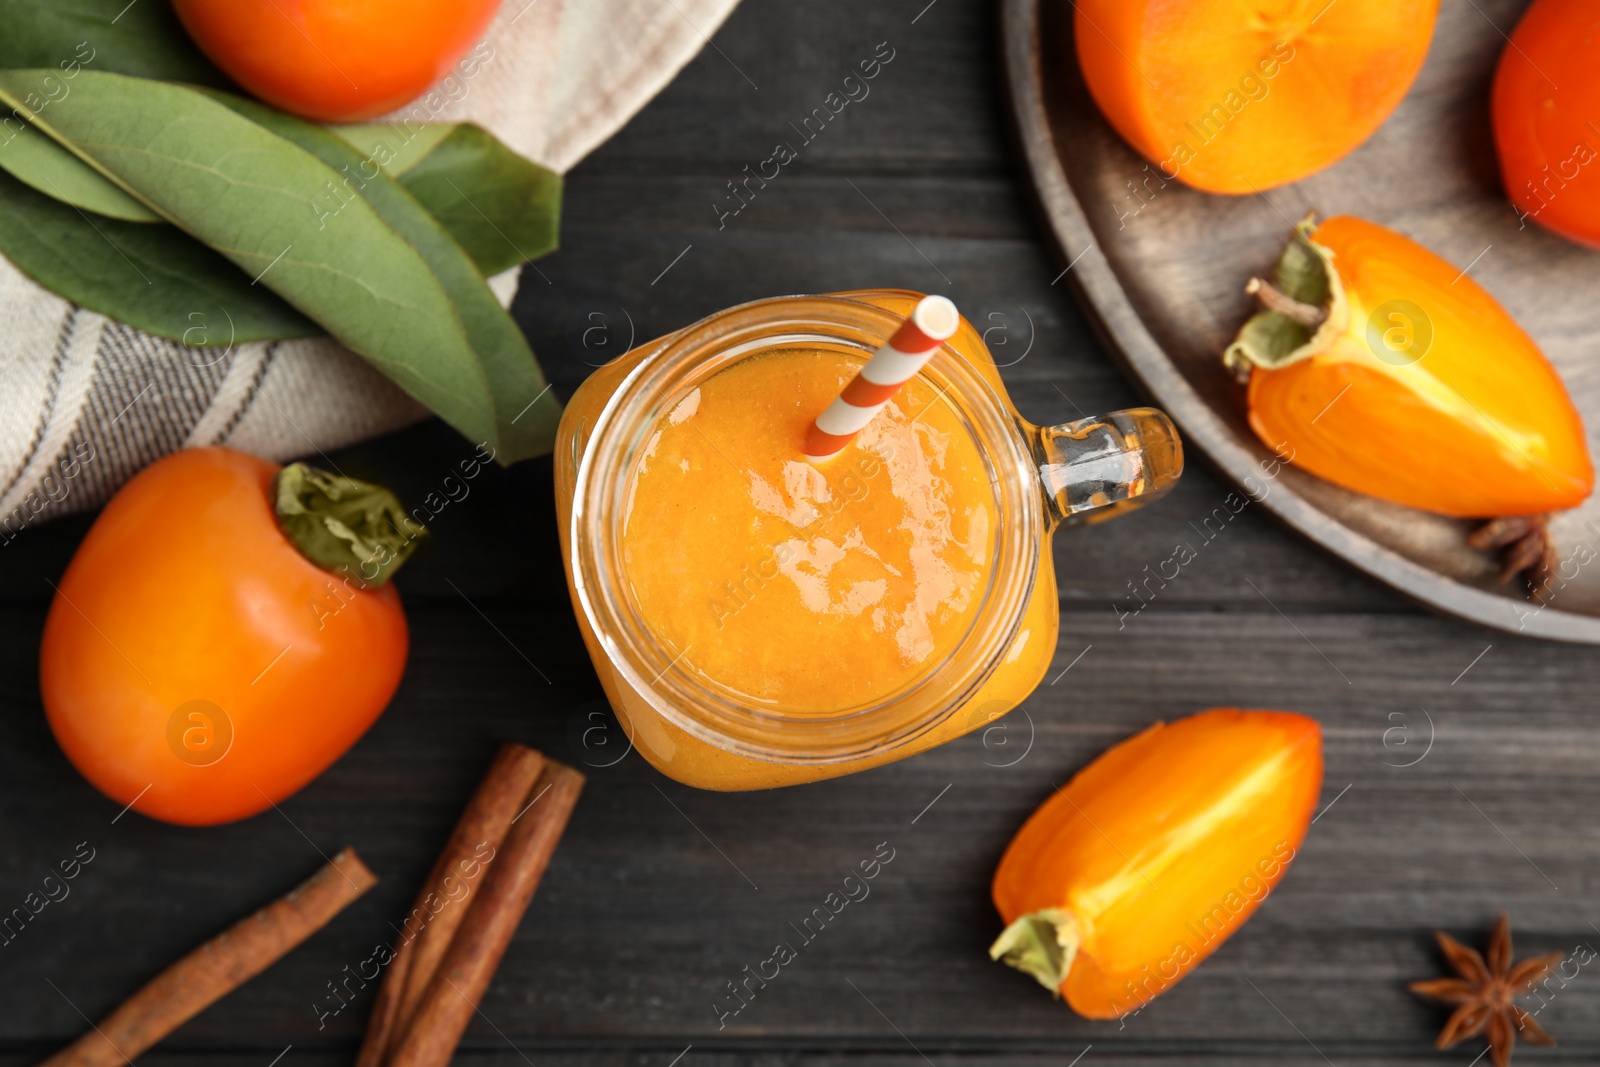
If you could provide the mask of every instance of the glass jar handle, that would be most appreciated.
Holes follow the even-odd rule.
[[[1165,494],[1176,484],[1183,470],[1183,448],[1177,429],[1165,413],[1153,408],[1134,408],[1051,427],[1022,426],[1033,451],[1052,519],[1052,525],[1095,523],[1123,514]]]

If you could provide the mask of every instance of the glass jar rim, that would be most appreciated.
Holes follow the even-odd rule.
[[[664,339],[625,376],[594,422],[578,465],[569,532],[571,574],[581,608],[612,665],[661,718],[715,747],[747,757],[783,763],[831,763],[858,759],[908,745],[946,721],[986,682],[1015,642],[1036,580],[1048,525],[1032,455],[1007,402],[974,366],[946,343],[922,371],[938,384],[964,422],[985,462],[995,496],[996,526],[986,588],[968,631],[939,664],[931,664],[901,690],[871,702],[830,713],[795,712],[739,700],[682,666],[661,643],[633,604],[620,554],[620,522],[637,455],[659,419],[693,386],[735,362],[782,343],[830,343],[871,355],[904,319],[878,306],[843,297],[793,296],[759,300],[716,313]]]

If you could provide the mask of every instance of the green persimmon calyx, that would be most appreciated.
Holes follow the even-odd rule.
[[[301,462],[284,466],[271,483],[275,515],[280,529],[309,561],[326,570],[353,578],[365,587],[377,587],[387,582],[427,535],[427,529],[405,514],[397,497],[386,488],[313,468]]]
[[[1270,371],[1326,351],[1348,325],[1348,301],[1330,249],[1311,240],[1317,224],[1309,213],[1296,227],[1275,266],[1270,283],[1252,277],[1246,291],[1256,296],[1263,306],[1242,328],[1223,354],[1224,364],[1241,380],[1247,380],[1252,367]]]
[[[989,949],[990,957],[1033,977],[1053,994],[1059,996],[1059,988],[1070,970],[1078,950],[1079,939],[1077,921],[1065,909],[1047,908],[1020,917],[1006,927]]]

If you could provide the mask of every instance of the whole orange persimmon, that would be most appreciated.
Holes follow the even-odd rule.
[[[1076,50],[1090,93],[1115,129],[1166,177],[1212,193],[1249,194],[1298,180],[1336,162],[1366,140],[1400,103],[1423,65],[1432,37],[1440,0],[1077,0],[1074,6]]]
[[[250,93],[285,111],[322,122],[356,122],[392,111],[413,100],[443,78],[484,34],[501,0],[174,0],[174,7],[186,29],[209,58]]]
[[[1493,124],[1505,186],[1524,223],[1529,219],[1579,243],[1600,249],[1600,95],[1600,69],[1594,62],[1600,46],[1600,6],[1592,0],[1537,0],[1525,13],[1505,48],[1496,74],[1492,98]]]
[[[407,657],[408,632],[398,593],[386,581],[422,530],[404,519],[388,491],[295,465],[285,468],[231,449],[184,450],[154,463],[127,483],[101,513],[60,580],[46,623],[40,657],[41,692],[50,725],[69,760],[102,793],[151,817],[186,825],[220,824],[255,814],[302,788],[346,751],[380,715],[398,686]]]

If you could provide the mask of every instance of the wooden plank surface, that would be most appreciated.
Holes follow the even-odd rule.
[[[302,879],[339,846],[354,844],[383,883],[280,965],[198,1018],[139,1063],[267,1067],[349,1063],[372,992],[317,1025],[327,987],[390,935],[498,740],[517,739],[586,766],[591,785],[458,1059],[461,1064],[679,1067],[1008,1064],[1146,1065],[1468,1063],[1478,1050],[1430,1051],[1440,1013],[1409,998],[1402,983],[1438,972],[1431,928],[1478,939],[1498,908],[1511,908],[1522,955],[1600,942],[1600,730],[1594,723],[1600,651],[1528,641],[1424,614],[1245,508],[1210,540],[1200,530],[1231,490],[1197,463],[1168,500],[1126,520],[1057,537],[1064,623],[1052,679],[1003,728],[849,779],[760,795],[697,794],[658,775],[622,745],[602,706],[559,575],[548,460],[485,475],[437,520],[435,545],[399,578],[413,628],[413,656],[396,703],[345,759],[277,811],[228,827],[189,831],[128,815],[80,781],[54,745],[39,710],[35,654],[50,590],[88,521],[69,518],[0,550],[0,908],[19,904],[47,869],[87,840],[96,856],[73,886],[0,953],[0,1067],[33,1063],[184,950]],[[802,6],[747,0],[707,52],[633,124],[571,177],[564,249],[531,272],[515,309],[563,392],[605,356],[592,313],[618,338],[647,338],[739,300],[875,284],[944,289],[1025,355],[1003,371],[1026,415],[1056,421],[1135,402],[1060,283],[1005,137],[990,5],[974,0],[863,6],[836,0]],[[1286,881],[1242,932],[1171,993],[1123,1024],[1085,1022],[983,954],[997,927],[986,884],[1007,837],[1049,790],[1107,746],[1154,721],[1215,705],[1294,708],[1319,717],[1327,733],[1326,809]],[[708,206],[725,183],[886,38],[899,50],[868,98],[724,231]],[[713,1002],[883,841],[895,852],[867,898],[846,908],[757,998],[720,1028]],[[383,477],[409,499],[423,493],[468,446],[435,423],[336,455],[342,469]],[[1563,1044],[1517,1061],[1600,1059],[1600,980],[1589,966],[1539,1016]],[[1184,541],[1198,556],[1140,612],[1129,589]]]

